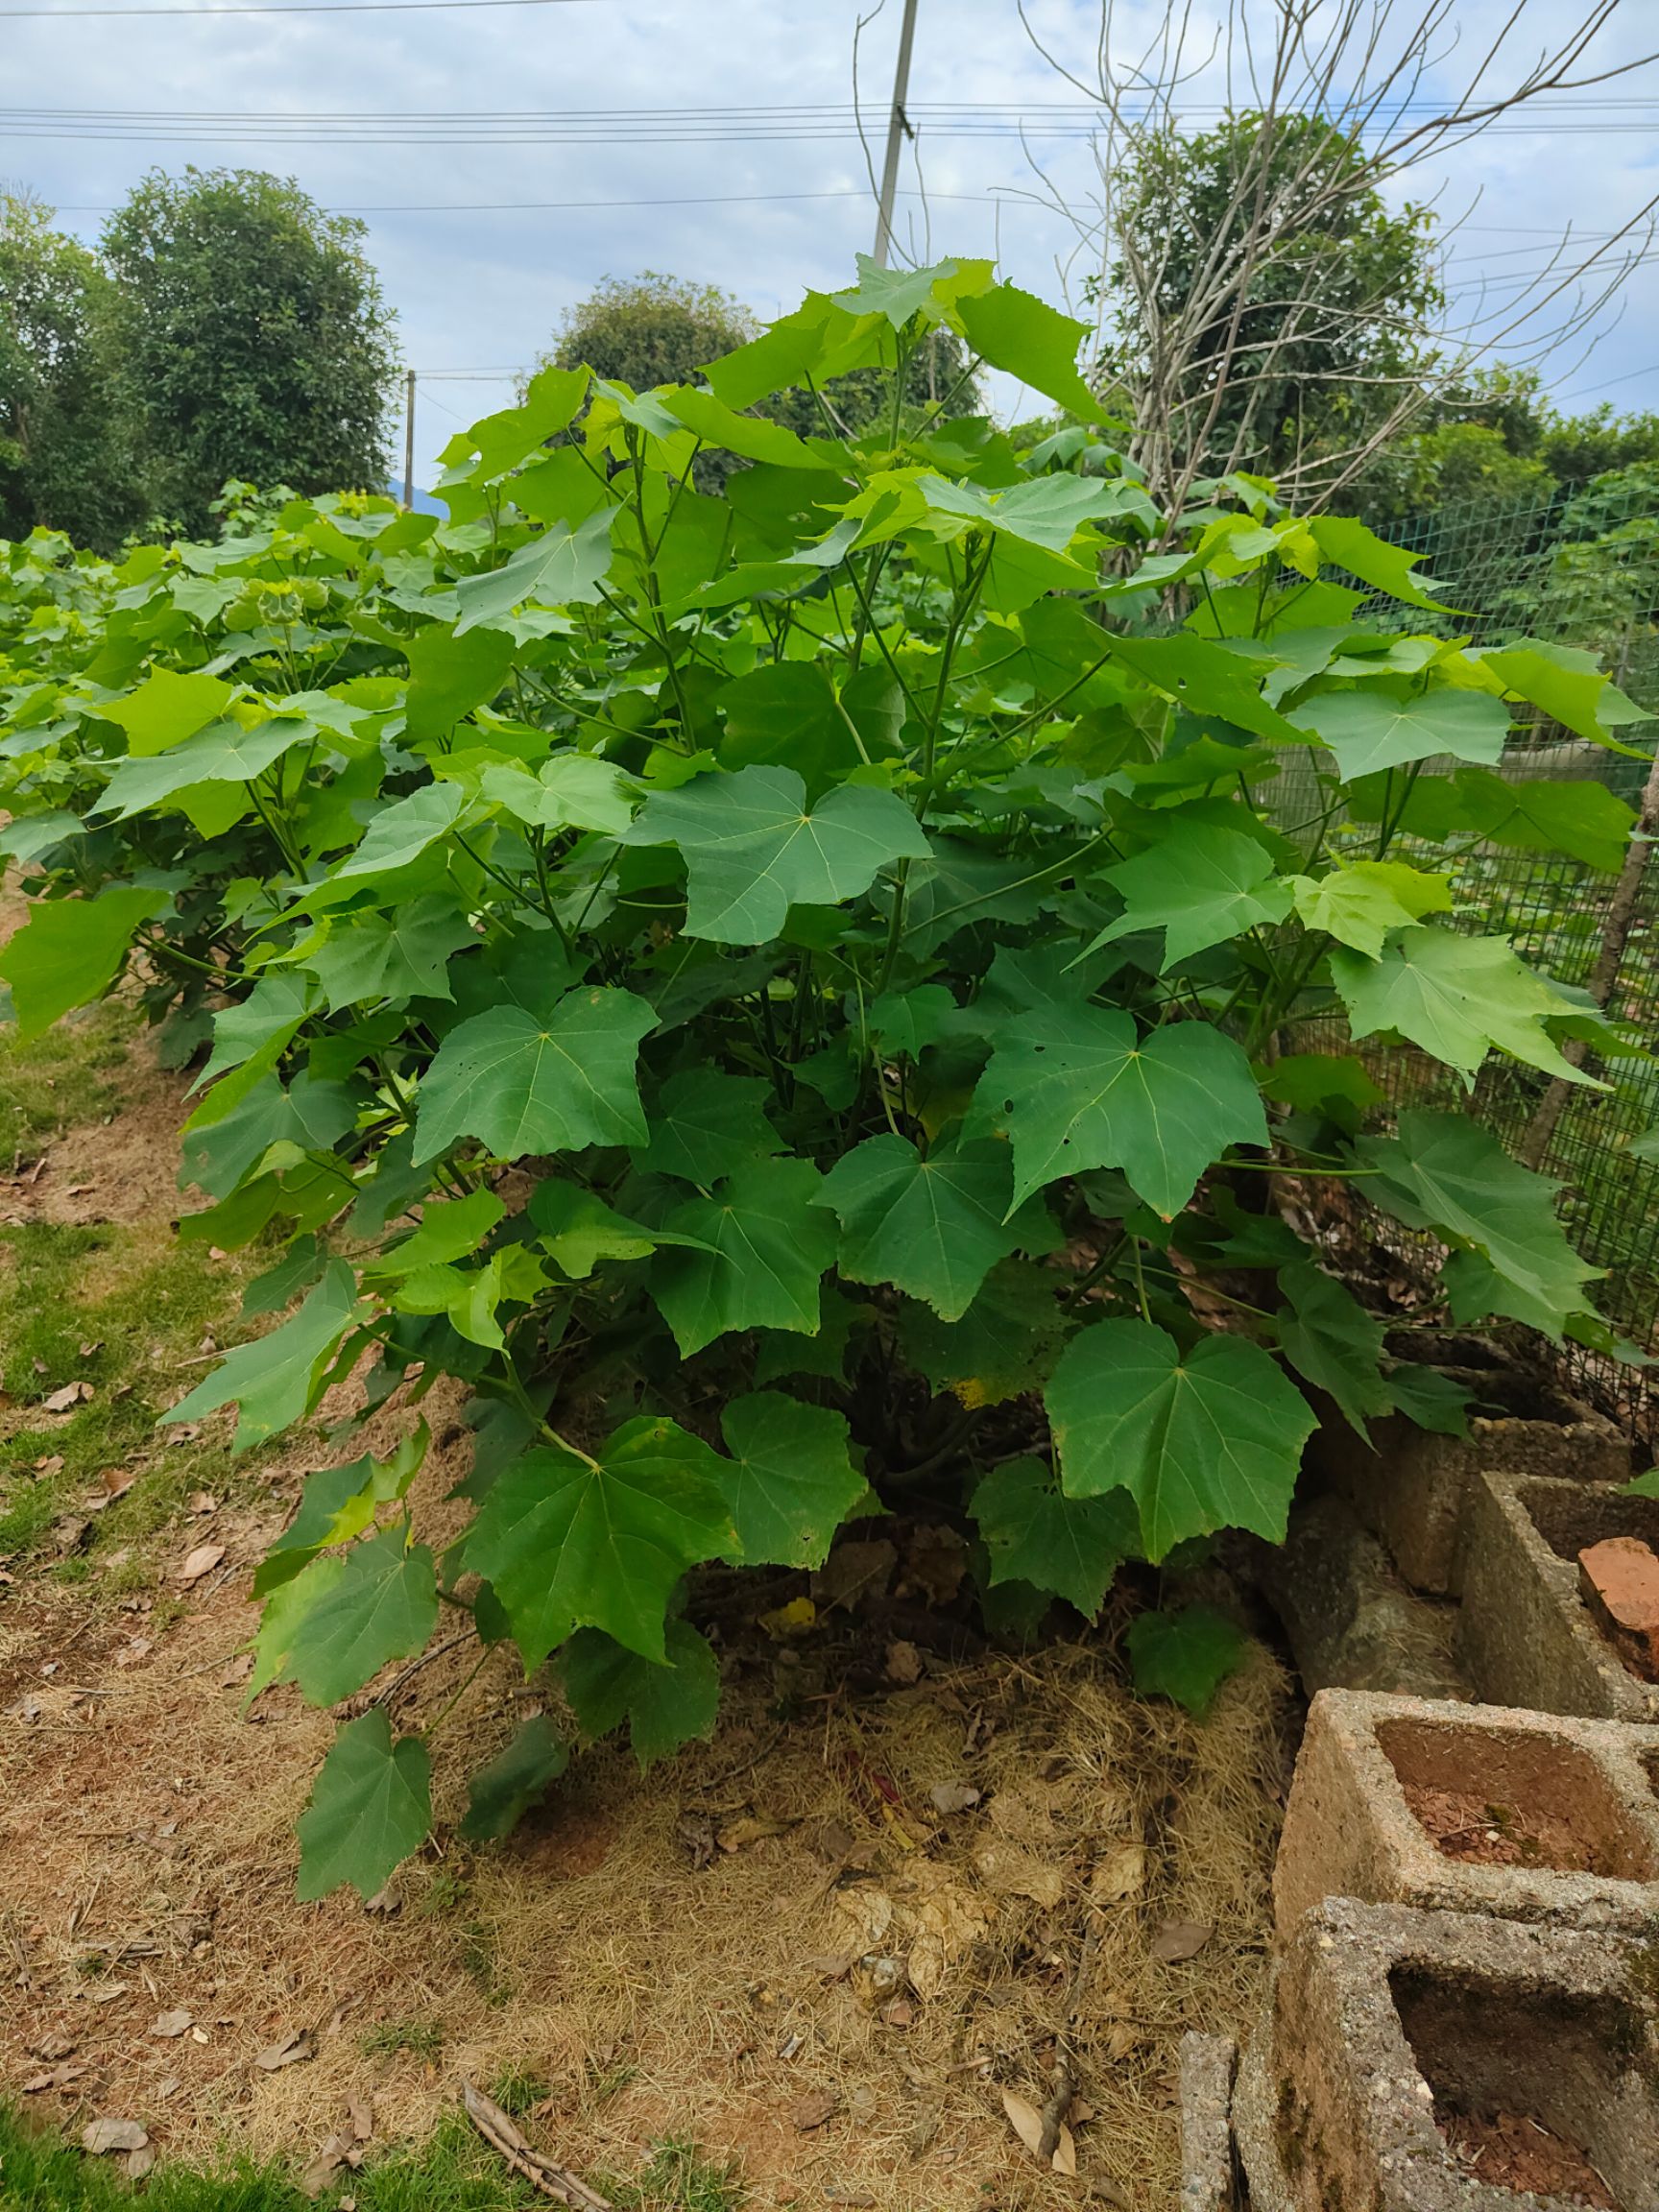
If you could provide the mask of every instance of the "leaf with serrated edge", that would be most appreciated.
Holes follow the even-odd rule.
[[[622,1425],[592,1458],[554,1446],[534,1448],[510,1464],[492,1484],[465,1544],[466,1564],[490,1581],[509,1617],[527,1670],[535,1667],[580,1626],[598,1626],[647,1660],[663,1663],[663,1614],[674,1586],[691,1565],[726,1554],[735,1539],[724,1501],[725,1466],[719,1455],[671,1421],[640,1417]]]
[[[1275,1542],[1282,1542],[1304,1443],[1317,1423],[1307,1402],[1262,1348],[1238,1337],[1206,1336],[1186,1356],[1167,1333],[1141,1320],[1112,1319],[1087,1328],[1070,1343],[1044,1395],[1068,1496],[1087,1498],[1124,1486],[1136,1497],[1145,1555],[1156,1563],[1181,1542],[1227,1527],[1241,1527]]]
[[[974,1494],[971,1511],[990,1558],[992,1584],[1019,1581],[1066,1599],[1090,1620],[1097,1616],[1119,1563],[1138,1552],[1140,1529],[1134,1502],[1125,1489],[1083,1499],[1066,1497],[1047,1464],[1031,1456],[1005,1461],[983,1478]]]
[[[585,1735],[595,1740],[628,1721],[632,1747],[642,1770],[692,1741],[709,1739],[719,1711],[720,1667],[706,1640],[685,1622],[677,1620],[667,1623],[664,1664],[652,1664],[597,1630],[584,1630],[572,1638],[564,1654],[561,1669],[566,1698]]]
[[[296,1824],[301,1849],[297,1895],[301,1902],[317,1901],[348,1883],[366,1900],[377,1894],[398,1863],[421,1846],[431,1824],[430,1761],[423,1742],[412,1736],[394,1743],[387,1712],[378,1706],[340,1730],[318,1776],[308,1808]]]
[[[1015,1206],[1045,1184],[1095,1167],[1119,1167],[1139,1194],[1166,1219],[1188,1204],[1203,1172],[1233,1143],[1265,1145],[1268,1141],[1264,1110],[1245,1054],[1238,1044],[1206,1023],[1173,1022],[1141,1037],[1132,1017],[1119,1011],[1079,1006],[1035,1009],[997,1050],[976,1090],[968,1123],[969,1134],[1004,1129],[1013,1141]]]
[[[722,1431],[732,1461],[724,1479],[738,1547],[728,1556],[733,1565],[773,1564],[813,1569],[823,1564],[834,1534],[853,1507],[870,1496],[863,1475],[852,1464],[847,1420],[834,1410],[807,1405],[778,1391],[759,1391],[733,1401],[722,1414]]]
[[[1297,914],[1308,927],[1323,931],[1373,959],[1381,957],[1386,936],[1422,921],[1427,914],[1451,911],[1453,905],[1451,877],[1425,873],[1399,862],[1361,861],[1333,869],[1321,878],[1298,877],[1290,879]]]

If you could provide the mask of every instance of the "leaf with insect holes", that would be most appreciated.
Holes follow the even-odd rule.
[[[1304,1443],[1317,1423],[1306,1400],[1261,1347],[1238,1337],[1206,1336],[1186,1354],[1167,1333],[1142,1320],[1113,1319],[1087,1328],[1071,1340],[1044,1394],[1067,1495],[1084,1499],[1125,1487],[1137,1501],[1144,1555],[1158,1563],[1180,1542],[1228,1527],[1239,1527],[1282,1542]]]
[[[929,847],[911,811],[893,793],[866,785],[841,784],[808,810],[805,782],[793,769],[752,765],[738,771],[700,777],[677,790],[652,793],[627,835],[630,844],[677,846],[686,865],[688,881],[686,934],[731,944],[757,945],[779,935],[791,905],[835,904],[867,891],[882,868],[901,859],[926,860]]]
[[[571,1639],[562,1657],[561,1672],[566,1699],[585,1736],[597,1740],[628,1721],[632,1748],[642,1770],[692,1741],[706,1741],[712,1735],[720,1700],[719,1664],[706,1640],[685,1622],[677,1620],[666,1624],[664,1664],[653,1664],[598,1630],[585,1629]]]
[[[777,1391],[763,1390],[733,1400],[721,1414],[721,1429],[732,1460],[721,1472],[737,1544],[728,1558],[735,1565],[822,1566],[835,1533],[854,1506],[872,1497],[864,1478],[853,1462],[846,1418],[832,1409],[809,1405]]]
[[[474,1137],[498,1158],[584,1149],[590,1144],[634,1144],[645,1142],[647,1131],[635,1075],[639,1043],[657,1024],[657,1015],[645,1000],[622,989],[582,986],[559,996],[538,1013],[517,1003],[498,1004],[448,1030],[421,1084],[416,1124],[415,1163],[432,1159],[465,1137]]]
[[[463,1546],[467,1566],[488,1579],[505,1609],[527,1669],[534,1668],[579,1627],[597,1626],[647,1660],[663,1663],[663,1614],[674,1586],[688,1567],[728,1553],[735,1539],[725,1500],[726,1464],[708,1445],[668,1420],[638,1417],[617,1429],[592,1458],[551,1444],[527,1451],[501,1472],[490,1488]]]
[[[342,1574],[299,1623],[282,1671],[312,1705],[330,1706],[361,1690],[390,1660],[414,1654],[425,1646],[437,1623],[439,1602],[433,1555],[425,1547],[409,1547],[402,1529],[394,1527],[352,1546],[345,1554]]]
[[[308,1809],[296,1823],[301,1848],[297,1895],[301,1902],[317,1901],[348,1883],[367,1901],[381,1889],[397,1864],[421,1846],[431,1824],[430,1760],[423,1742],[412,1736],[394,1743],[387,1712],[378,1706],[340,1730],[317,1778]]]
[[[1195,1605],[1174,1612],[1149,1612],[1139,1615],[1124,1637],[1137,1691],[1143,1696],[1166,1695],[1200,1719],[1207,1713],[1222,1681],[1238,1668],[1248,1648],[1248,1639],[1237,1624],[1210,1607]]]
[[[496,1840],[508,1835],[567,1767],[570,1748],[545,1715],[535,1715],[521,1725],[504,1750],[471,1776],[469,1787],[469,1808],[457,1830],[463,1839],[471,1842]]]
[[[230,1352],[212,1375],[160,1418],[169,1423],[191,1421],[233,1402],[240,1413],[233,1447],[239,1453],[276,1434],[313,1409],[326,1365],[357,1314],[356,1281],[350,1266],[335,1259],[295,1315],[277,1329]]]
[[[1003,1034],[976,1091],[967,1125],[969,1135],[1005,1130],[1014,1147],[1014,1205],[1052,1181],[1097,1167],[1119,1167],[1138,1194],[1166,1219],[1186,1207],[1202,1174],[1232,1144],[1267,1144],[1266,1118],[1247,1057],[1238,1044],[1205,1022],[1170,1022],[1142,1037],[1130,1014],[1077,1004],[1036,1009]]]
[[[957,1320],[968,1310],[993,1265],[1018,1249],[1046,1252],[1054,1242],[1053,1223],[1039,1202],[1015,1211],[1010,1147],[997,1139],[956,1139],[935,1145],[925,1158],[909,1140],[890,1133],[869,1138],[835,1164],[814,1202],[832,1209],[842,1224],[836,1265],[843,1280],[874,1285],[889,1284],[929,1305],[946,1320]]]
[[[1135,1503],[1127,1490],[1112,1490],[1094,1498],[1066,1497],[1048,1465],[1030,1456],[1007,1460],[984,1476],[974,1492],[970,1509],[990,1558],[992,1584],[1019,1581],[1064,1599],[1092,1621],[1098,1613],[1119,1563],[1140,1551],[1140,1528]]]

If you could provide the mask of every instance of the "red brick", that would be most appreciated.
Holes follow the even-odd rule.
[[[1659,1682],[1659,1557],[1648,1544],[1636,1537],[1617,1536],[1601,1540],[1578,1552],[1580,1589],[1584,1599],[1627,1664],[1650,1681]]]

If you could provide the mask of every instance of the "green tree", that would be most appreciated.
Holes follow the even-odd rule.
[[[591,368],[600,377],[626,382],[637,392],[666,383],[698,383],[704,368],[760,336],[760,321],[743,301],[714,287],[647,270],[633,278],[606,277],[588,299],[567,312],[541,365]],[[904,365],[903,419],[909,427],[945,402],[949,413],[969,413],[980,404],[980,393],[959,335],[940,325],[929,331]],[[836,425],[856,436],[890,420],[893,375],[876,365],[829,379],[822,395]],[[809,437],[826,428],[819,401],[811,393],[792,389],[761,399],[753,410]],[[705,469],[716,484],[732,473],[731,456],[703,456],[698,464],[701,482]]]
[[[62,531],[95,550],[109,552],[142,520],[148,502],[135,452],[134,426],[116,361],[110,281],[94,253],[54,227],[51,208],[30,196],[0,192],[0,537],[22,538],[38,525]]]
[[[1095,286],[1106,318],[1099,379],[1126,396],[1136,425],[1135,454],[1159,488],[1197,471],[1248,469],[1310,488],[1339,476],[1350,458],[1379,435],[1423,371],[1429,325],[1442,300],[1431,254],[1431,217],[1419,205],[1390,206],[1377,187],[1375,170],[1359,139],[1314,115],[1240,113],[1197,135],[1163,130],[1139,141],[1112,186],[1113,256]]]
[[[118,325],[152,458],[157,500],[171,518],[192,533],[209,530],[213,500],[228,478],[287,484],[306,493],[381,486],[387,475],[386,418],[395,369],[393,319],[362,245],[363,224],[324,212],[294,183],[259,172],[188,171],[179,180],[152,172],[105,228],[104,250],[118,289]]]

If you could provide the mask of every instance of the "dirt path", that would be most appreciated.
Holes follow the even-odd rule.
[[[439,1839],[369,1911],[349,1892],[308,1908],[294,1903],[295,1820],[334,1724],[279,1687],[244,1711],[250,1569],[290,1510],[303,1473],[343,1455],[310,1439],[248,1476],[206,1441],[204,1486],[155,1529],[140,1556],[110,1563],[97,1529],[84,1558],[17,1557],[0,1568],[0,2085],[66,2124],[102,2112],[140,2118],[165,2157],[233,2142],[306,2162],[357,2098],[372,2101],[377,2141],[423,2134],[455,2095],[457,2076],[536,2078],[535,2139],[578,2168],[634,2169],[669,2133],[740,2159],[756,2205],[863,2203],[893,2212],[1076,2203],[1080,2184],[1038,2172],[1010,2127],[1008,2098],[1043,2105],[1058,2051],[1074,2055],[1078,2171],[1112,2201],[1172,2206],[1176,2185],[1175,2044],[1184,2027],[1243,2024],[1259,1988],[1277,1805],[1281,1681],[1264,1656],[1226,1688],[1208,1723],[1130,1697],[1097,1653],[1071,1647],[952,1665],[921,1653],[917,1680],[894,1681],[881,1633],[838,1613],[800,1646],[776,1646],[739,1599],[723,1612],[727,1714],[717,1738],[641,1777],[624,1753],[594,1749],[508,1845],[477,1854]],[[137,1059],[113,1124],[71,1131],[0,1197],[0,1213],[32,1224],[118,1222],[161,1231],[179,1210],[171,1150],[182,1086]],[[466,1772],[546,1695],[502,1655],[464,1699],[439,1743],[439,1839],[449,1836]],[[436,1457],[421,1478],[425,1508],[436,1507],[469,1461],[456,1398],[432,1396]],[[460,1650],[428,1664],[394,1694],[400,1727],[427,1719],[459,1682]],[[188,1587],[182,1562],[204,1545],[224,1554]],[[269,2069],[259,2056],[303,2033],[300,2057]],[[378,1442],[414,1417],[395,1405],[375,1417]]]

